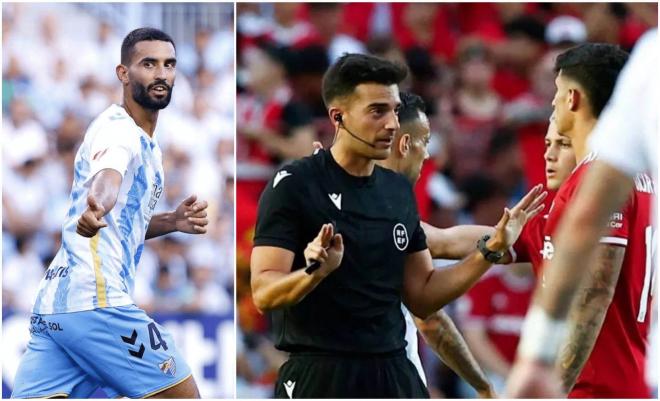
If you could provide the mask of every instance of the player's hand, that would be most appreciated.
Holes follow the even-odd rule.
[[[207,201],[197,201],[197,195],[191,195],[182,202],[177,208],[175,212],[175,226],[177,231],[193,234],[203,234],[207,232],[206,226],[208,225],[207,211],[208,203]]]
[[[79,235],[90,238],[96,235],[97,232],[102,228],[107,227],[107,224],[102,219],[105,214],[105,209],[92,195],[88,195],[87,200],[88,206],[79,219],[77,223],[76,231]]]
[[[315,239],[307,245],[304,254],[308,266],[315,261],[319,262],[321,265],[318,270],[327,275],[338,268],[343,258],[343,254],[344,250],[342,234],[334,234],[334,229],[332,224],[324,224]]]
[[[540,184],[533,188],[511,209],[505,208],[504,213],[497,225],[495,234],[488,244],[489,249],[497,251],[506,251],[516,242],[520,235],[525,224],[532,218],[542,211],[544,207],[543,201],[547,196],[547,192],[542,190],[543,186]]]
[[[316,151],[322,150],[324,149],[323,144],[319,141],[313,141],[312,145],[313,149],[313,154],[315,154],[318,152]]]
[[[560,380],[553,366],[526,358],[518,358],[513,367],[508,378],[506,389],[505,398],[565,398],[565,394],[562,393]]]

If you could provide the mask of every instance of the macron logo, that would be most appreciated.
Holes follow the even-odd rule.
[[[334,194],[328,194],[329,198],[338,209],[341,210],[341,199],[342,195],[340,194],[336,194],[332,193]]]
[[[287,394],[291,400],[293,397],[293,393],[295,386],[296,383],[291,381],[292,380],[288,380],[288,381],[283,383],[284,386]]]
[[[275,175],[273,183],[273,188],[274,188],[278,185],[281,180],[287,177],[293,175],[285,170],[281,170],[283,171],[280,171]]]

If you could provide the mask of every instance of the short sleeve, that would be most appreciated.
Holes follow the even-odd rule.
[[[133,157],[138,154],[140,150],[139,137],[132,132],[130,127],[120,123],[108,124],[102,127],[92,140],[90,147],[90,171],[89,178],[94,177],[95,174],[104,169],[112,169],[120,173],[123,178]]]
[[[301,234],[300,221],[301,203],[299,199],[302,189],[299,184],[299,177],[286,169],[282,169],[269,181],[260,198],[258,207],[254,246],[272,246],[287,249],[295,253],[300,244]]]
[[[413,253],[427,249],[426,237],[420,222],[419,219],[416,224],[416,227],[411,237],[410,246],[406,250],[407,253]]]
[[[611,214],[608,220],[607,226],[610,230],[607,235],[601,238],[600,243],[614,245],[627,246],[628,242],[629,231],[631,212],[634,209],[630,206],[636,201],[633,193],[626,204],[620,209]]]
[[[410,238],[410,243],[406,250],[406,252],[410,254],[424,250],[428,248],[426,236],[422,227],[417,207],[417,203],[415,197],[412,187],[409,185],[408,181],[404,181],[407,187],[410,194],[410,199],[409,201],[412,206],[411,215],[410,219],[414,224],[414,229]]]

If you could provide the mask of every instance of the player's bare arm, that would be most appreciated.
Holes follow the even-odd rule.
[[[258,246],[253,249],[251,259],[251,287],[255,305],[261,312],[296,304],[308,294],[326,277],[339,267],[343,257],[344,247],[341,234],[334,234],[333,224],[324,224],[312,242],[308,243],[304,253],[308,265],[315,261],[320,262],[320,267],[310,274],[303,269],[291,271],[295,253],[287,249],[269,246]]]
[[[497,349],[488,336],[485,327],[480,325],[472,325],[463,329],[463,334],[478,362],[487,369],[502,377],[507,377],[511,367],[509,362],[505,358]]]
[[[423,320],[415,318],[415,323],[417,327],[427,343],[440,357],[442,361],[474,388],[481,398],[497,398],[490,383],[486,377],[459,331],[456,327],[452,320],[444,311],[441,310],[430,315],[427,319]]]
[[[173,211],[154,215],[151,219],[146,234],[146,239],[153,238],[177,231],[192,234],[205,234],[207,230],[208,220],[207,215],[208,201],[198,201],[196,195],[192,195],[187,198]]]
[[[567,339],[560,352],[558,366],[563,387],[566,393],[570,392],[590,355],[600,331],[614,294],[625,254],[625,247],[610,245],[601,245],[598,250],[597,261],[591,265],[587,272],[587,277],[582,281],[575,300],[571,306],[569,313],[569,330]]]
[[[433,268],[430,252],[428,249],[407,255],[404,271],[404,281],[403,296],[404,302],[410,311],[416,316],[424,319],[434,312],[464,293],[473,286],[476,282],[492,265],[479,250],[475,250],[467,257],[451,267],[440,269]],[[494,235],[486,241],[486,248],[493,252],[505,252],[518,238],[529,217],[538,213],[544,208],[542,203],[547,193],[541,193],[542,185],[535,186],[512,210],[505,209],[504,214],[496,226]]]
[[[88,206],[79,219],[77,225],[77,233],[85,237],[93,237],[102,228],[108,226],[102,219],[115,205],[119,192],[122,180],[122,176],[118,171],[111,169],[103,169],[93,177],[90,189],[88,193],[87,202]]]
[[[494,227],[474,225],[464,225],[445,228],[444,229],[435,227],[424,222],[420,222],[426,236],[427,245],[433,258],[454,259],[462,259],[474,251],[474,246],[479,239],[486,235],[492,236],[495,231]]]
[[[572,300],[583,273],[582,269],[573,268],[584,263],[583,255],[594,255],[589,250],[594,249],[599,238],[605,233],[607,220],[610,215],[610,210],[614,210],[624,203],[633,187],[633,181],[627,176],[604,163],[597,160],[587,173],[572,206],[568,209],[564,218],[558,229],[556,248],[564,251],[556,253],[552,262],[552,267],[546,275],[546,288],[556,289],[552,291],[544,291],[540,286],[537,290],[538,304],[542,306],[551,317],[558,319],[564,319],[567,315]]]
[[[241,133],[250,138],[258,141],[271,152],[283,159],[298,159],[308,155],[309,143],[315,140],[316,135],[312,125],[304,125],[291,130],[290,134],[285,136],[278,134],[274,131],[264,127],[248,127],[241,129]]]

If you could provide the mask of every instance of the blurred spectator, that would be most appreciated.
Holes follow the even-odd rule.
[[[3,308],[9,308],[27,314],[31,312],[33,299],[36,297],[38,288],[45,269],[43,262],[33,248],[33,244],[29,236],[20,236],[16,238],[16,253],[4,261],[3,265],[2,278],[3,285],[2,298]]]
[[[548,44],[552,46],[567,47],[585,42],[587,38],[587,29],[584,23],[578,18],[571,16],[559,16],[555,18],[547,25],[545,33],[545,39]]]
[[[531,16],[520,16],[504,25],[507,39],[494,47],[496,59],[499,67],[493,81],[493,87],[503,99],[510,100],[527,91],[530,86],[530,74],[533,67],[545,50],[545,26],[535,18]]]
[[[505,381],[515,356],[520,334],[521,327],[531,298],[535,283],[529,264],[514,264],[503,268],[498,271],[493,270],[473,287],[468,292],[459,303],[460,322],[464,337],[473,354],[487,374],[497,394],[503,394]],[[463,397],[468,398],[474,398],[476,393],[465,386]]]
[[[454,171],[454,179],[460,182],[466,177],[482,169],[489,143],[496,128],[501,109],[501,102],[500,98],[490,85],[495,71],[495,67],[487,48],[480,42],[465,43],[458,55],[457,78],[457,87],[453,98],[454,104],[454,129],[451,136],[452,151],[454,155],[461,155],[462,162],[456,165]]]
[[[510,199],[509,203],[521,198],[524,194],[521,187],[521,180],[523,176],[523,165],[522,156],[518,140],[513,132],[505,129],[499,129],[494,135],[489,143],[488,152],[486,158],[486,170],[495,182],[499,189]]]

